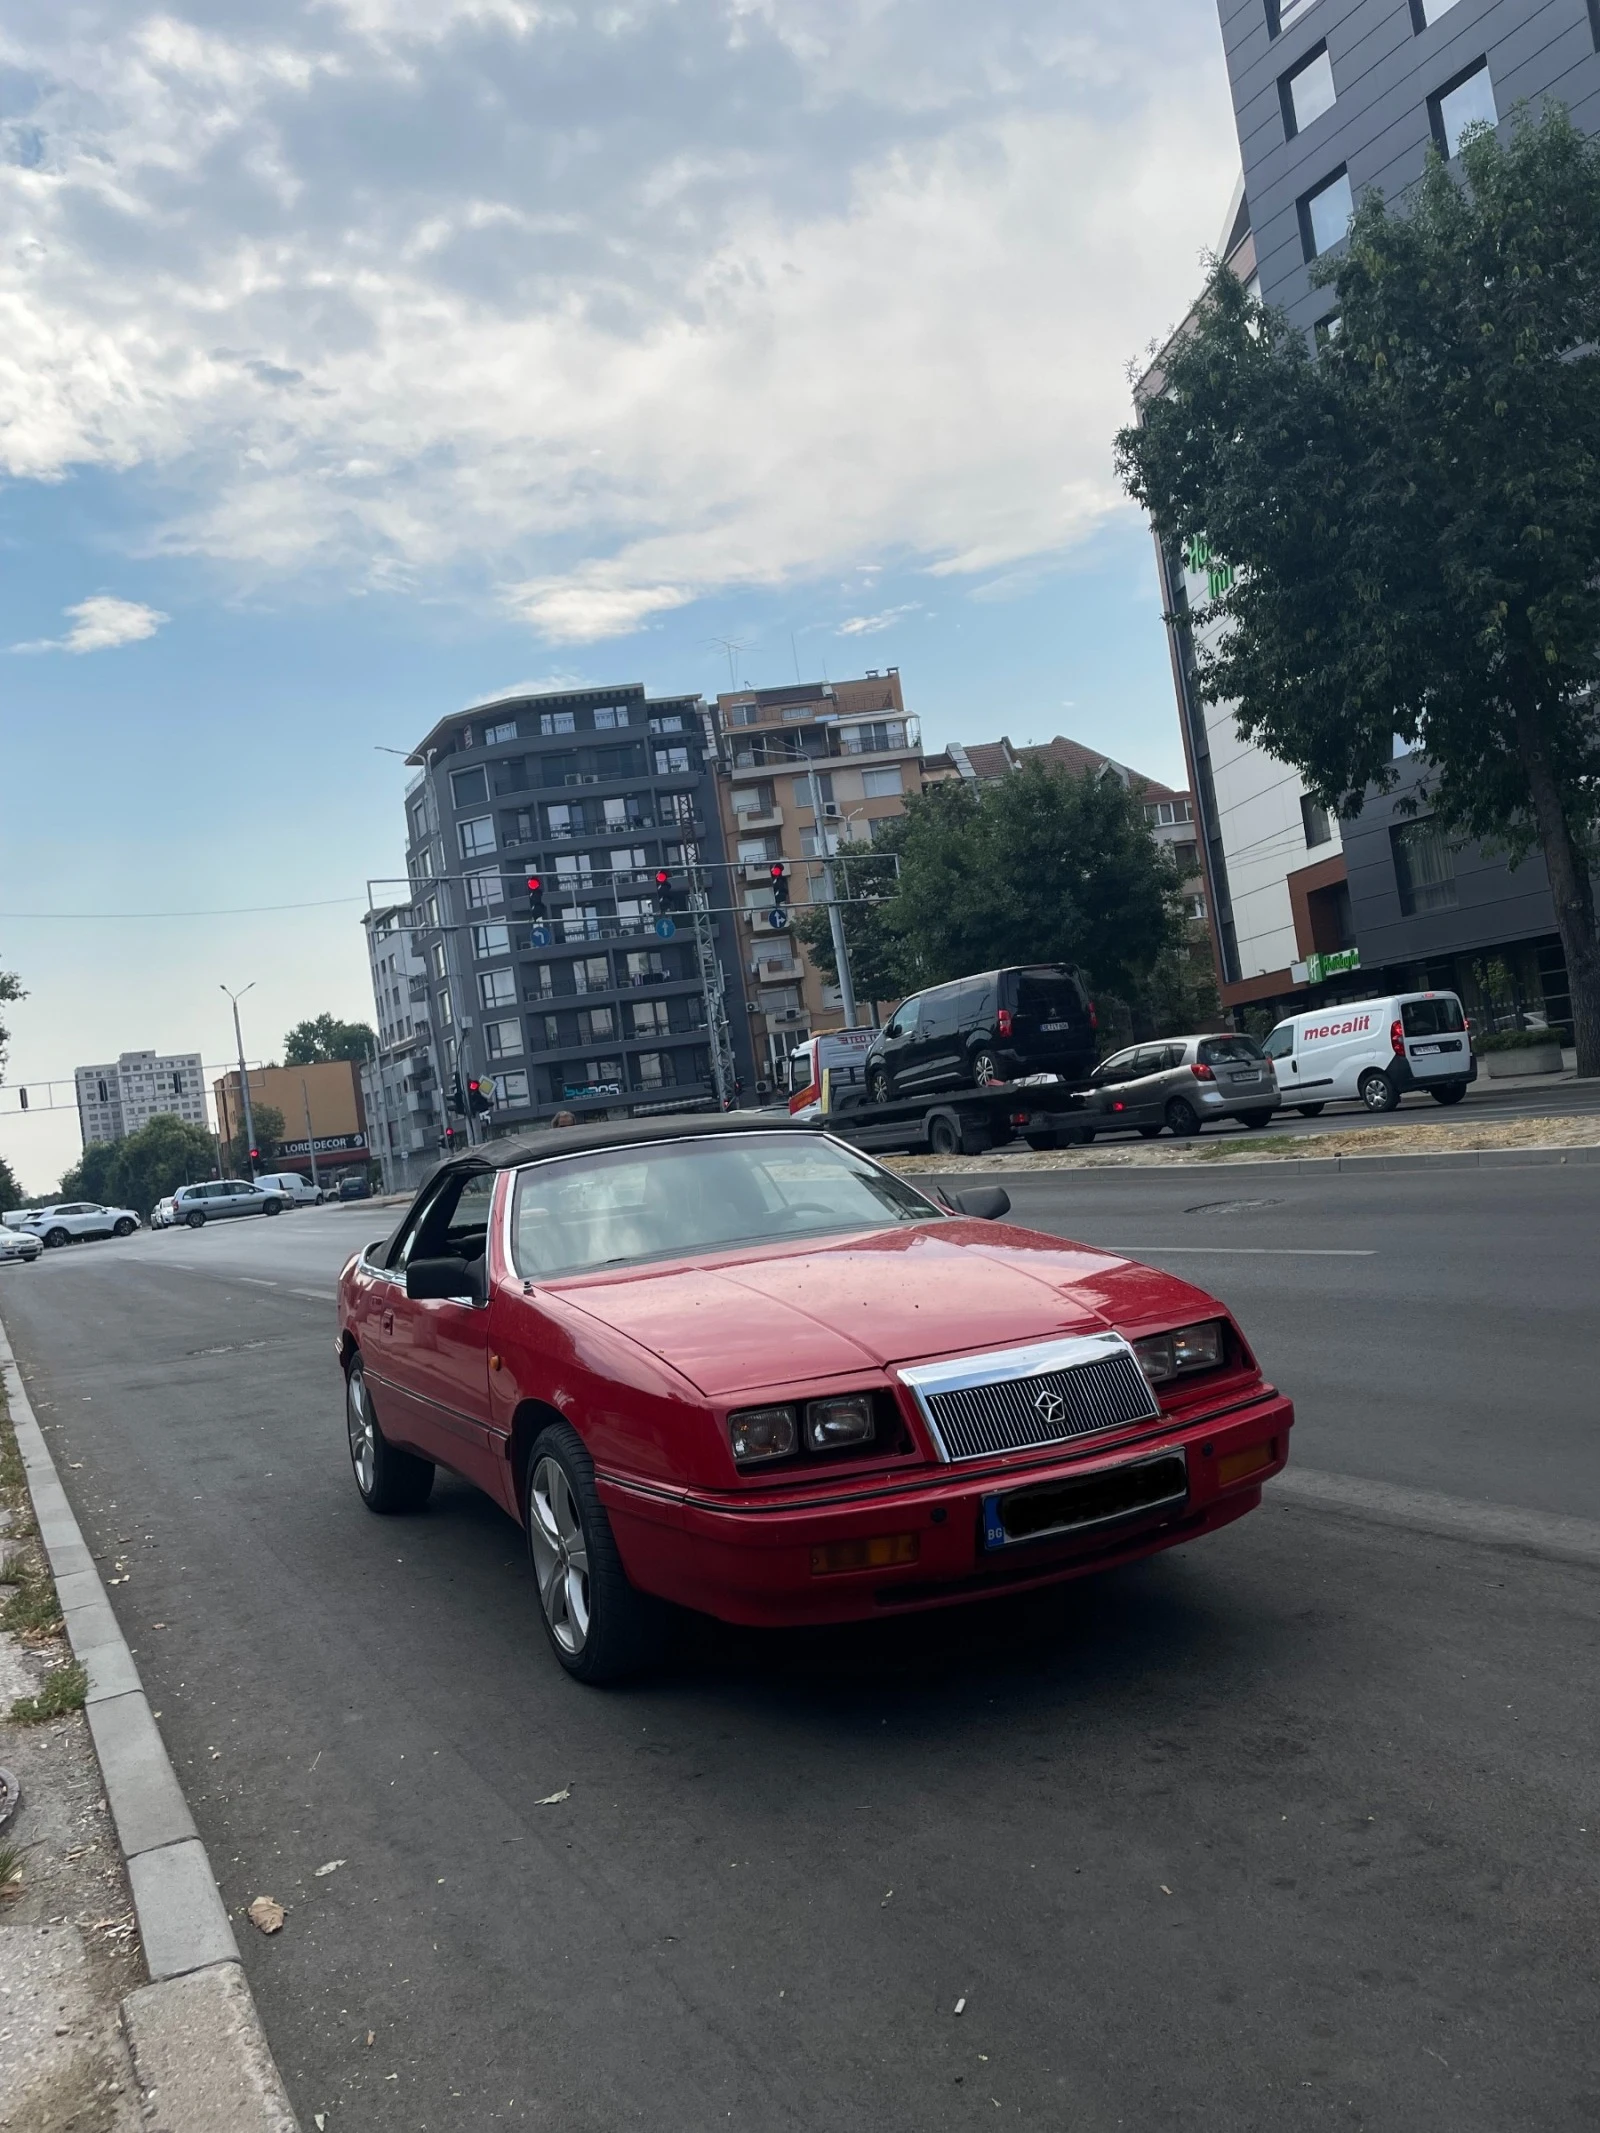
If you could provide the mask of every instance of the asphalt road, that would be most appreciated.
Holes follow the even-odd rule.
[[[338,1259],[388,1218],[358,1207],[78,1249],[5,1274],[0,1305],[78,1513],[97,1550],[232,1909],[265,1892],[290,1906],[286,1930],[268,1942],[240,1924],[253,1986],[303,2123],[345,2128],[774,2129],[923,2133],[1004,2124],[1054,2129],[1585,2129],[1600,2123],[1594,1907],[1600,1840],[1595,1568],[1280,1499],[1211,1541],[1055,1595],[841,1632],[766,1637],[690,1623],[657,1677],[607,1694],[569,1684],[546,1653],[519,1534],[479,1496],[446,1481],[423,1518],[380,1522],[360,1508],[345,1462],[328,1293]],[[1271,1181],[1072,1174],[1010,1182],[1019,1215],[1163,1262],[1228,1296],[1301,1411],[1299,1463],[1496,1504],[1600,1517],[1600,1402],[1591,1377],[1600,1171],[1542,1169]]]

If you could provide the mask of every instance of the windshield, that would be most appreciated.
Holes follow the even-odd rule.
[[[908,1185],[837,1144],[792,1133],[754,1134],[665,1142],[544,1161],[518,1172],[512,1210],[512,1259],[520,1276],[535,1279],[682,1256],[751,1244],[763,1244],[944,1219],[941,1211]]]

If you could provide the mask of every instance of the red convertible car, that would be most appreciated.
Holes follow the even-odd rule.
[[[735,1115],[596,1124],[473,1149],[437,1169],[392,1235],[351,1259],[339,1280],[339,1343],[355,1482],[374,1512],[420,1510],[441,1463],[483,1489],[525,1526],[546,1629],[561,1665],[594,1682],[632,1670],[651,1654],[667,1601],[746,1625],[839,1622],[959,1602],[1086,1574],[1214,1531],[1257,1505],[1264,1480],[1284,1466],[1293,1406],[1264,1379],[1242,1333],[1221,1303],[1176,1278],[1111,1254],[1000,1222],[1010,1204],[1001,1190],[929,1195],[816,1127]]]

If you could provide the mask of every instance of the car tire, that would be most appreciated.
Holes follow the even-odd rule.
[[[952,1155],[960,1151],[960,1133],[955,1123],[946,1117],[935,1117],[930,1121],[928,1129],[928,1144],[931,1152],[940,1155]]]
[[[114,1236],[124,1238],[134,1233],[138,1225],[132,1218],[124,1217],[116,1222],[113,1229]]]
[[[1005,1078],[1001,1073],[993,1053],[986,1049],[981,1049],[972,1056],[971,1068],[973,1085],[980,1088],[1001,1085]]]
[[[416,1513],[426,1505],[434,1483],[435,1464],[391,1445],[382,1433],[365,1379],[363,1360],[356,1354],[346,1370],[346,1414],[347,1436],[353,1473],[361,1500],[370,1511],[380,1515]]]
[[[1151,1140],[1158,1138],[1163,1129],[1158,1125],[1142,1125],[1137,1128],[1139,1137],[1146,1140]]]
[[[1466,1091],[1465,1086],[1460,1083],[1448,1087],[1431,1089],[1429,1093],[1438,1104],[1450,1106],[1463,1101]]]
[[[204,1209],[195,1209],[187,1212],[184,1219],[186,1225],[193,1230],[198,1230],[204,1227],[207,1219]]]
[[[608,1519],[595,1487],[593,1462],[573,1427],[557,1422],[539,1434],[528,1458],[523,1502],[524,1521],[544,1629],[557,1660],[569,1675],[590,1685],[615,1681],[639,1670],[657,1656],[665,1637],[666,1615],[662,1605],[634,1589],[626,1576]]]
[[[72,1241],[70,1233],[65,1229],[58,1226],[45,1233],[42,1241],[46,1249],[58,1249],[67,1245]]]
[[[893,1100],[893,1082],[886,1069],[881,1066],[874,1066],[869,1076],[869,1092],[871,1101],[875,1103],[887,1103]]]
[[[1295,1106],[1300,1116],[1307,1118],[1313,1118],[1321,1115],[1325,1108],[1324,1102]]]
[[[1027,1133],[1022,1136],[1027,1146],[1034,1152],[1044,1152],[1059,1148],[1062,1144],[1061,1136],[1055,1130],[1035,1133]]]
[[[1201,1129],[1201,1120],[1191,1104],[1181,1097],[1173,1097],[1166,1106],[1164,1116],[1166,1126],[1176,1138],[1188,1137],[1198,1134]]]
[[[1357,1094],[1367,1110],[1376,1113],[1389,1113],[1399,1105],[1400,1093],[1389,1074],[1377,1070],[1370,1070],[1360,1078]]]
[[[284,1204],[281,1200],[269,1199],[264,1203],[263,1212],[266,1216],[275,1216],[281,1213]]]
[[[1257,1131],[1264,1129],[1272,1122],[1273,1113],[1263,1110],[1242,1114],[1240,1121],[1248,1130]]]

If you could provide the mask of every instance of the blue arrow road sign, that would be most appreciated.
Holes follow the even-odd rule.
[[[774,908],[767,915],[767,921],[770,927],[776,930],[785,930],[789,924],[789,915],[787,910],[782,908]]]
[[[549,927],[544,925],[535,925],[530,930],[530,941],[533,946],[542,947],[550,945],[551,939],[551,931]]]
[[[669,940],[675,936],[676,928],[675,923],[671,918],[663,917],[656,920],[654,929],[657,936],[665,940]]]

